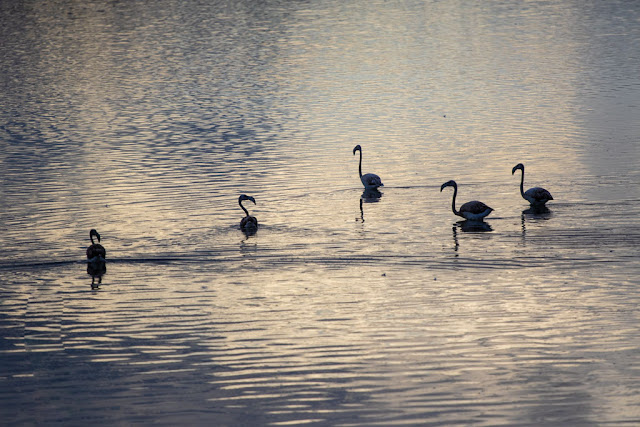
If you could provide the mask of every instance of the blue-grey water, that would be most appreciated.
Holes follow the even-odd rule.
[[[640,3],[636,1],[333,1],[180,1],[54,1],[0,1],[0,417],[6,425],[617,425],[640,425]],[[476,198],[495,208],[483,227],[460,223],[451,211],[452,189],[439,186],[452,178],[459,184],[457,205]],[[107,252],[106,274],[92,286],[85,255],[91,227],[98,229]],[[546,212],[532,212],[519,193],[520,173],[510,171],[520,161],[526,165],[525,188],[542,186],[554,194]],[[364,172],[378,173],[385,184],[379,196],[364,195],[352,149],[362,144]],[[256,197],[248,209],[261,222],[257,234],[247,236],[237,228],[243,214],[236,202],[242,192]]]

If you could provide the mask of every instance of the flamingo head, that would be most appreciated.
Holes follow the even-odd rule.
[[[99,243],[101,239],[101,238],[99,233],[98,233],[96,229],[91,229],[90,232],[90,237],[91,241],[94,235],[97,239]]]
[[[445,187],[452,186],[452,187],[457,188],[457,185],[455,181],[453,180],[449,180],[451,181],[445,182],[446,183],[442,184],[441,189],[440,191],[442,192]]]
[[[252,201],[255,205],[256,203],[254,197],[245,195],[245,194],[240,195],[238,202],[240,202],[239,203],[245,200],[247,200]]]

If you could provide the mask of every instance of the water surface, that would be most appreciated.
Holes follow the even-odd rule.
[[[10,424],[180,424],[265,425],[309,424],[330,425],[634,425],[640,423],[639,329],[640,179],[639,77],[640,8],[636,2],[278,2],[59,2],[0,5],[2,111],[0,115],[0,331],[0,412]],[[477,198],[495,209],[481,228],[462,223],[451,212],[451,189],[439,186],[452,178],[459,183],[458,204]],[[98,228],[107,251],[107,274],[92,288],[84,257],[90,228]],[[519,194],[519,174],[510,171],[520,161],[526,165],[525,188],[542,185],[555,196],[546,212],[532,212]],[[352,148],[363,145],[363,171],[380,174],[385,185],[377,196],[363,193]],[[247,206],[262,224],[256,235],[246,236],[237,227],[243,214],[236,202],[242,192],[254,196],[258,204]]]

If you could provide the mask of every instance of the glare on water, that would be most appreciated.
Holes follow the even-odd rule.
[[[272,424],[556,425],[633,424],[640,422],[638,302],[640,122],[638,118],[640,9],[634,2],[617,1],[588,4],[572,2],[182,2],[164,0],[150,4],[57,1],[38,5],[0,4],[2,110],[0,114],[0,332],[0,414],[11,424],[133,423],[253,425]],[[457,206],[478,199],[495,209],[482,224],[463,222],[451,212],[452,190],[439,187],[453,178],[458,184]],[[106,275],[94,287],[84,258],[91,227],[98,229],[107,252]],[[526,165],[525,189],[541,185],[554,195],[546,210],[532,210],[519,193],[520,173],[510,174],[517,162]],[[240,232],[239,194],[252,195],[257,202],[245,204],[261,225],[253,236]],[[363,173],[378,173],[384,183],[379,193],[364,191],[358,176],[357,144],[362,145]]]

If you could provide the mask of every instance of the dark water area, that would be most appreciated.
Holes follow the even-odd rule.
[[[7,425],[177,425],[640,425],[640,218],[640,3],[633,1],[588,2],[268,1],[211,2],[163,0],[155,2],[75,1],[0,3],[0,184],[0,416]],[[452,188],[439,189],[452,178],[458,185],[457,205],[478,199],[495,209],[481,224],[465,222],[451,212]],[[98,278],[88,274],[85,253],[91,228],[96,228],[106,249],[106,273]],[[546,210],[532,209],[520,195],[520,172],[510,173],[518,162],[526,166],[524,189],[540,185],[554,194]],[[261,225],[254,235],[240,231],[239,194],[253,195],[257,203],[244,203]],[[364,191],[358,176],[357,144],[362,145],[363,171],[377,173],[385,184],[378,193]]]

